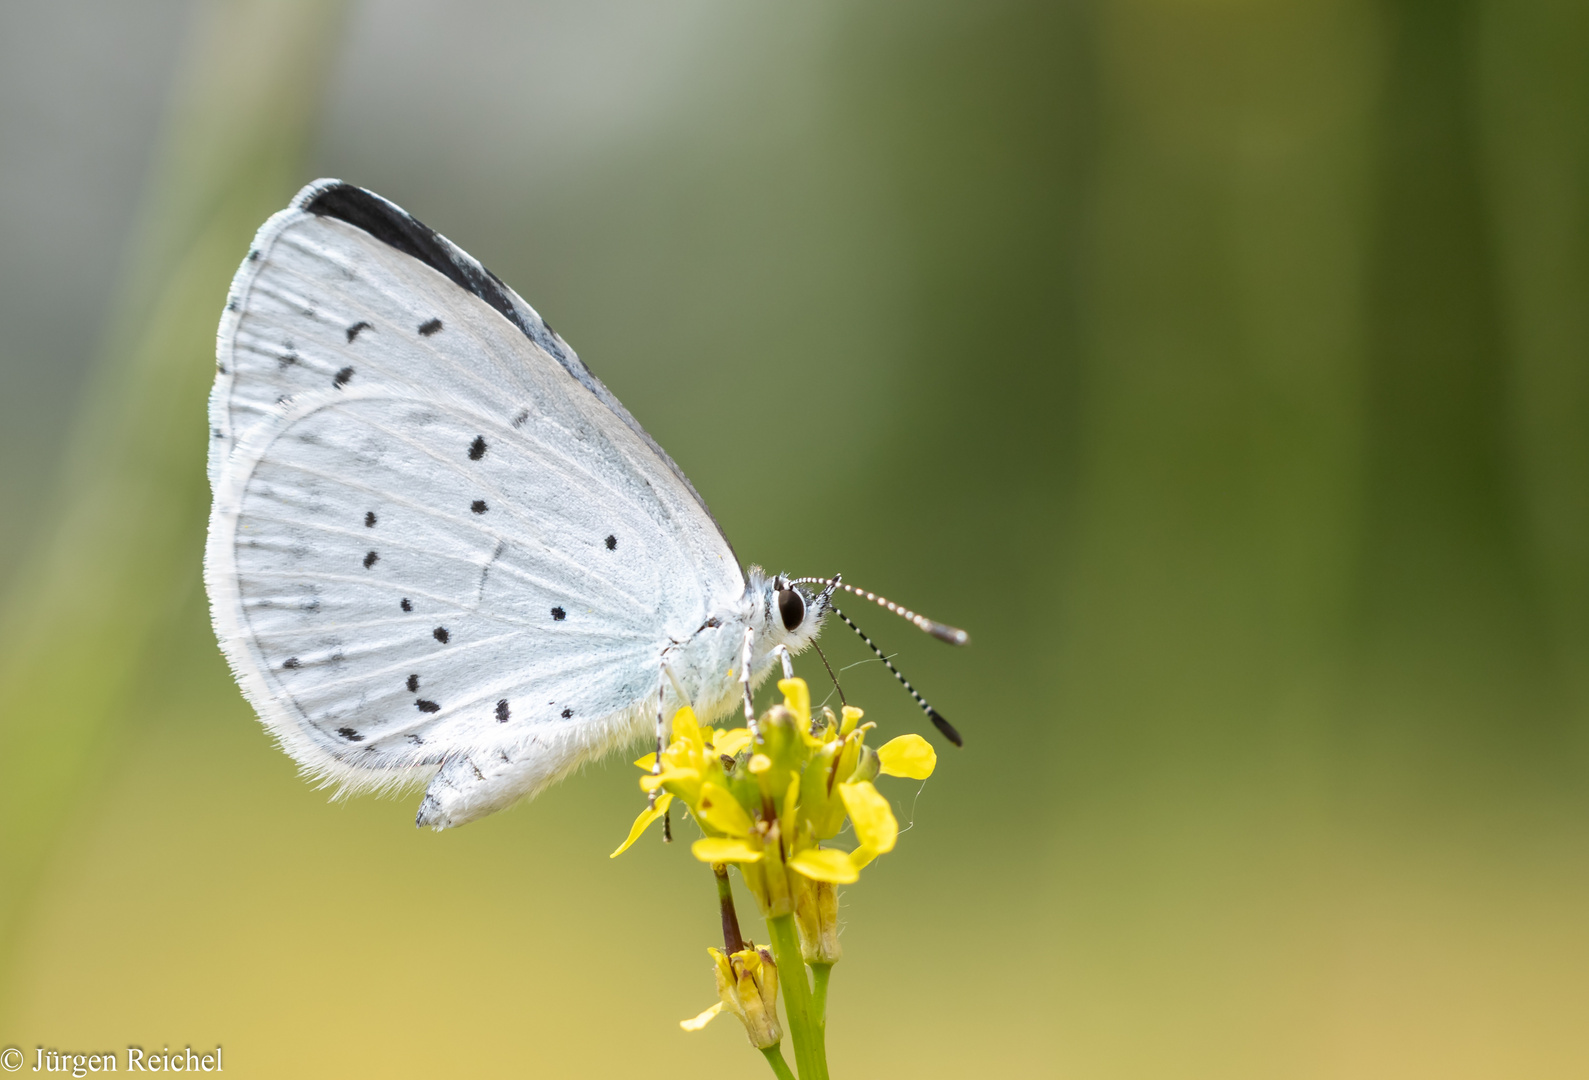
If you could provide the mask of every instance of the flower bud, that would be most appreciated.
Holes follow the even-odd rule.
[[[838,936],[836,887],[832,882],[814,880],[798,874],[792,875],[795,885],[795,914],[803,958],[808,964],[831,964],[841,959],[842,951]]]
[[[789,914],[793,905],[790,889],[790,877],[781,854],[783,846],[780,842],[780,827],[775,821],[767,830],[763,840],[765,857],[755,862],[740,862],[739,867],[744,881],[755,898],[764,917],[776,917]]]
[[[759,1050],[777,1045],[781,1041],[782,1033],[777,1014],[778,977],[776,965],[769,950],[748,947],[727,955],[714,948],[708,950],[714,961],[714,971],[719,995],[723,1003],[743,1021],[751,1043]]]

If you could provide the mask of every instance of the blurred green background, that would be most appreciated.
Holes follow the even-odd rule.
[[[834,572],[972,630],[974,647],[956,653],[876,614],[863,622],[968,738],[921,790],[891,788],[910,831],[844,900],[846,956],[833,981],[830,1047],[835,1076],[1574,1078],[1589,1074],[1589,59],[1589,7],[1580,0],[989,0],[967,4],[236,0],[10,0],[0,23],[0,1044],[84,1050],[223,1044],[228,1071],[251,1076],[730,1076],[763,1070],[731,1020],[687,1036],[675,1024],[712,1002],[713,886],[683,848],[650,840],[608,861],[640,803],[624,760],[593,767],[532,804],[440,836],[412,828],[414,797],[330,804],[272,747],[231,682],[209,629],[198,568],[207,506],[204,406],[220,304],[253,230],[307,179],[334,174],[385,193],[476,255],[543,311],[694,479],[745,558],[802,574]],[[926,725],[876,663],[846,677],[886,736]],[[846,665],[868,655],[838,627],[826,640]]]

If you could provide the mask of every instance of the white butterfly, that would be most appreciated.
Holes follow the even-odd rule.
[[[468,822],[542,789],[585,761],[641,737],[658,717],[688,703],[708,723],[736,707],[747,655],[752,687],[769,675],[781,650],[800,653],[818,634],[833,590],[743,571],[731,546],[685,475],[533,309],[470,256],[383,198],[338,180],[311,183],[262,227],[233,281],[218,337],[208,470],[214,497],[204,569],[217,635],[237,679],[268,729],[307,773],[351,792],[429,780],[417,824],[443,828]],[[961,641],[928,620],[905,613],[938,636]]]

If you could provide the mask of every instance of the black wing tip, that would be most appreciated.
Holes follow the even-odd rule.
[[[934,709],[928,709],[928,715],[933,724],[946,739],[958,748],[963,748],[964,743],[961,734],[943,716]]]
[[[560,363],[572,370],[572,354],[540,316],[518,301],[500,278],[472,257],[394,203],[366,189],[339,180],[327,179],[308,184],[294,201],[294,207],[316,216],[333,218],[364,231],[377,240],[424,263],[490,306]]]
[[[404,213],[393,204],[371,191],[335,178],[321,178],[307,185],[299,191],[290,204],[291,208],[323,217],[328,216],[358,224],[353,218],[361,213],[366,215],[397,212]]]
[[[437,234],[392,202],[366,189],[339,180],[328,179],[317,181],[305,187],[294,201],[294,206],[302,211],[323,217],[332,217],[364,230],[382,241],[423,259],[435,253],[414,251],[416,240],[433,242]]]

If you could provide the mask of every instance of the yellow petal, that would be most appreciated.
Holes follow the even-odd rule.
[[[789,861],[790,868],[810,879],[838,884],[850,884],[859,879],[859,869],[853,865],[848,854],[842,851],[831,849],[811,849],[799,853]]]
[[[784,836],[792,843],[796,833],[796,814],[800,784],[800,776],[798,772],[792,775],[784,800],[783,811],[780,820],[780,827]]]
[[[932,746],[918,734],[908,734],[896,738],[880,746],[877,750],[881,772],[886,775],[916,779],[926,779],[934,772],[936,761],[936,753]]]
[[[872,861],[878,853],[866,845],[862,844],[849,854],[848,858],[857,873]]]
[[[839,784],[841,796],[854,824],[856,837],[862,844],[881,854],[892,850],[897,839],[898,825],[889,803],[869,781],[857,781]]]
[[[854,730],[858,722],[865,715],[862,709],[846,705],[842,707],[842,719],[840,727],[840,735],[847,735]]]
[[[729,836],[740,837],[748,836],[754,829],[750,817],[729,791],[714,783],[708,782],[703,784],[696,808],[699,817],[713,828]]]
[[[659,774],[649,774],[640,778],[639,782],[641,790],[648,793],[664,784],[675,781],[694,780],[699,780],[701,775],[698,770],[686,768],[666,768]]]
[[[809,731],[811,712],[809,688],[804,680],[799,678],[779,679],[778,686],[785,697],[785,706],[796,715],[802,728]]]
[[[656,801],[655,805],[644,810],[636,819],[632,826],[627,838],[620,847],[611,854],[610,858],[615,858],[630,847],[641,835],[651,822],[662,816],[673,800],[673,794],[663,793]]]
[[[688,1032],[698,1031],[702,1029],[724,1009],[724,1003],[720,1001],[692,1018],[679,1022],[679,1027]]]
[[[698,860],[708,863],[748,862],[761,861],[764,852],[753,847],[745,840],[725,838],[705,838],[693,842],[691,852]]]
[[[634,765],[646,771],[650,771],[654,765],[656,760],[656,753],[652,752],[635,761]]]
[[[704,747],[704,740],[692,709],[686,706],[679,709],[674,716],[672,726],[672,732],[675,740],[683,738],[698,748]]]
[[[750,744],[752,737],[750,731],[746,728],[736,728],[723,733],[714,740],[714,749],[719,754],[733,757]]]

